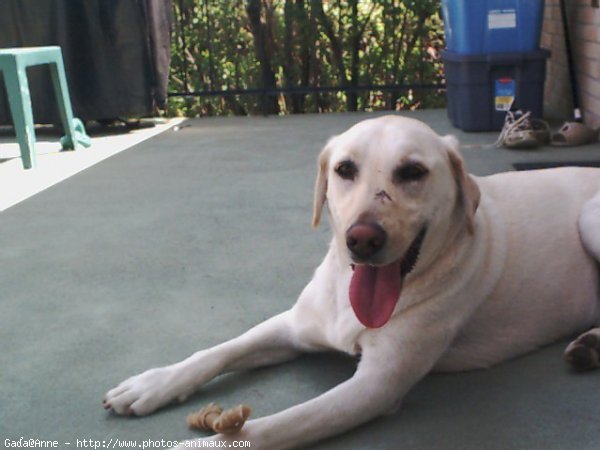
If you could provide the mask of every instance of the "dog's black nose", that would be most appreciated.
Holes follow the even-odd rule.
[[[358,222],[351,226],[346,233],[346,243],[348,248],[353,254],[355,256],[362,260],[370,258],[383,248],[387,239],[387,234],[381,226],[375,223],[364,223]]]

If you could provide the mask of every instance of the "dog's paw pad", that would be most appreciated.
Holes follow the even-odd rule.
[[[575,370],[582,371],[589,370],[600,367],[600,336],[594,332],[588,332],[579,337],[566,348],[564,355],[565,359]]]

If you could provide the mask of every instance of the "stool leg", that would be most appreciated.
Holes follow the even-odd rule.
[[[50,71],[60,115],[66,137],[66,147],[74,150],[77,146],[77,143],[74,126],[73,115],[63,62],[62,55],[60,55],[59,60],[55,63],[50,63]]]
[[[25,67],[15,63],[13,66],[3,71],[8,98],[15,131],[20,147],[21,155],[24,168],[29,169],[36,166],[35,143],[35,131],[33,119],[30,94],[26,71]]]

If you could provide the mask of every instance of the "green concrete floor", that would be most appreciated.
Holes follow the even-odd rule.
[[[199,436],[185,427],[185,415],[213,400],[228,406],[244,401],[253,407],[255,417],[270,414],[318,395],[352,375],[356,363],[350,358],[329,354],[306,356],[285,365],[217,378],[182,406],[170,407],[146,418],[124,418],[105,412],[100,405],[104,392],[125,378],[145,369],[178,361],[197,350],[235,336],[268,317],[290,307],[325,252],[330,233],[327,224],[314,232],[309,226],[316,155],[328,137],[373,114],[336,114],[283,117],[221,118],[191,120],[179,131],[168,131],[111,158],[1,213],[0,221],[0,448],[6,439],[33,438],[60,441],[60,448],[74,448],[78,439],[108,440],[177,440]],[[564,344],[556,344],[489,370],[458,374],[428,376],[406,398],[402,410],[313,447],[319,449],[415,449],[489,450],[528,449],[600,449],[600,373],[572,374],[560,359]],[[577,149],[547,149],[519,152],[491,148],[497,133],[464,134],[450,127],[443,109],[410,113],[442,133],[454,133],[461,139],[469,169],[478,176],[511,169],[512,162],[535,160],[600,160],[599,144]]]

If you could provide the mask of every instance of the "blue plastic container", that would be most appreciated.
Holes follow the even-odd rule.
[[[442,0],[442,9],[447,49],[458,54],[476,54],[528,52],[538,50],[543,17],[544,0]]]
[[[465,131],[496,131],[502,128],[506,112],[512,105],[516,108],[531,112],[533,117],[543,118],[543,103],[546,60],[550,57],[550,52],[542,49],[527,53],[523,52],[470,55],[459,54],[451,51],[442,51],[445,72],[448,116],[453,125]]]

